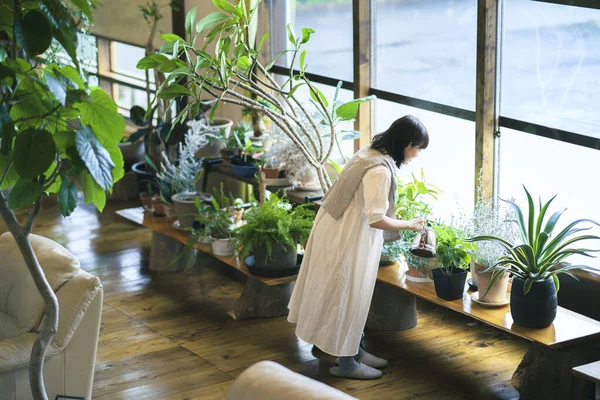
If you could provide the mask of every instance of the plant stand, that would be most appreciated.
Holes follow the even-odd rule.
[[[162,234],[157,232],[153,232],[150,253],[149,269],[152,271],[158,271],[179,272],[184,270],[191,269],[196,265],[196,251],[190,248],[186,248],[185,244]]]
[[[394,286],[384,283],[378,281],[376,284],[367,321],[366,327],[370,329],[382,331],[401,331],[411,329],[417,326],[416,300],[416,296],[406,292],[397,290]]]
[[[590,383],[572,375],[572,368],[578,365],[596,360],[599,355],[598,345],[592,341],[558,348],[553,348],[534,342],[513,375],[511,383],[519,393],[522,400],[536,399],[563,400],[569,399],[576,400],[594,399],[595,395],[591,397]]]
[[[248,275],[244,289],[240,297],[235,302],[231,311],[228,311],[228,315],[234,320],[240,320],[254,318],[258,318],[279,317],[288,315],[288,305],[295,283],[294,281],[272,286],[266,284]]]

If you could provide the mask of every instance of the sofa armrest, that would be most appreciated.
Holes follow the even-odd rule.
[[[26,333],[18,336],[0,340],[0,374],[26,368],[28,367],[33,346],[37,338],[37,333]],[[46,358],[48,358],[59,353],[50,346],[47,351]]]
[[[102,286],[99,279],[84,271],[80,270],[77,274],[63,285],[56,293],[59,305],[59,320],[57,333],[52,342],[52,347],[59,352],[63,351],[69,343],[80,323],[86,311]]]
[[[279,400],[283,398],[287,400],[349,400],[356,399],[330,386],[292,371],[277,363],[270,361],[261,361],[248,368],[234,381],[229,390],[225,400]]]

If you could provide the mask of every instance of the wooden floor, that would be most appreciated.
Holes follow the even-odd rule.
[[[370,352],[389,358],[390,364],[381,380],[356,381],[330,377],[327,372],[334,360],[314,351],[312,347],[296,338],[293,326],[283,318],[243,321],[230,321],[225,311],[229,302],[240,295],[243,284],[228,274],[231,269],[219,266],[217,261],[203,258],[199,270],[182,273],[150,273],[147,269],[151,236],[149,231],[113,214],[116,209],[134,206],[135,202],[108,203],[102,216],[89,207],[81,206],[69,219],[60,218],[57,205],[46,204],[33,232],[52,238],[65,246],[79,258],[83,268],[102,279],[105,292],[93,395],[93,399],[222,399],[234,379],[247,367],[260,360],[273,360],[293,370],[326,383],[361,399],[510,399],[518,397],[510,385],[510,378],[528,348],[527,342],[475,322],[467,317],[424,303],[419,303],[419,327],[398,333],[366,332],[365,344]]]

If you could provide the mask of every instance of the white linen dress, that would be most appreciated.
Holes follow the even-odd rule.
[[[318,211],[306,248],[303,260],[292,296],[288,306],[289,310],[288,322],[297,323],[296,334],[301,340],[315,345],[324,352],[336,356],[353,356],[357,354],[375,286],[383,242],[383,231],[369,226],[369,224],[382,220],[388,209],[391,180],[391,173],[386,166],[377,166],[369,169],[364,175],[358,190],[341,218],[336,220],[322,208]]]

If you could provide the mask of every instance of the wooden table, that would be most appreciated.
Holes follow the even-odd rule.
[[[600,342],[600,322],[558,306],[557,316],[552,325],[543,329],[526,328],[513,323],[509,305],[498,308],[486,308],[472,301],[467,286],[462,299],[451,301],[446,301],[436,296],[433,283],[417,283],[405,280],[401,267],[397,264],[386,267],[380,267],[378,275],[378,286],[374,296],[371,314],[375,313],[385,305],[397,302],[398,293],[420,298],[465,315],[516,336],[532,342],[532,346],[513,375],[512,384],[521,393],[521,399],[585,399],[590,390],[584,382],[572,379],[571,370],[574,366],[599,359],[598,346]],[[389,305],[385,316],[386,320],[411,320],[412,316],[389,314]],[[401,310],[411,313],[405,306],[407,300],[403,298]],[[370,320],[377,320],[380,315],[369,315]]]
[[[196,244],[193,248],[185,246],[191,236],[191,232],[175,228],[165,217],[156,217],[150,212],[145,212],[142,207],[118,210],[117,214],[135,223],[149,228],[153,233],[150,257],[150,269],[161,271],[180,271],[194,265],[196,261],[194,250],[208,254],[218,259],[228,266],[247,276],[246,284],[243,293],[228,313],[233,319],[242,319],[262,317],[271,317],[287,315],[287,305],[297,276],[275,278],[263,277],[251,274],[243,261],[235,257],[226,257],[214,255],[210,245],[202,244]]]
[[[600,360],[595,362],[583,365],[573,368],[573,373],[575,377],[584,381],[588,392],[587,398],[592,399],[592,400],[596,398],[596,388],[600,383]]]

